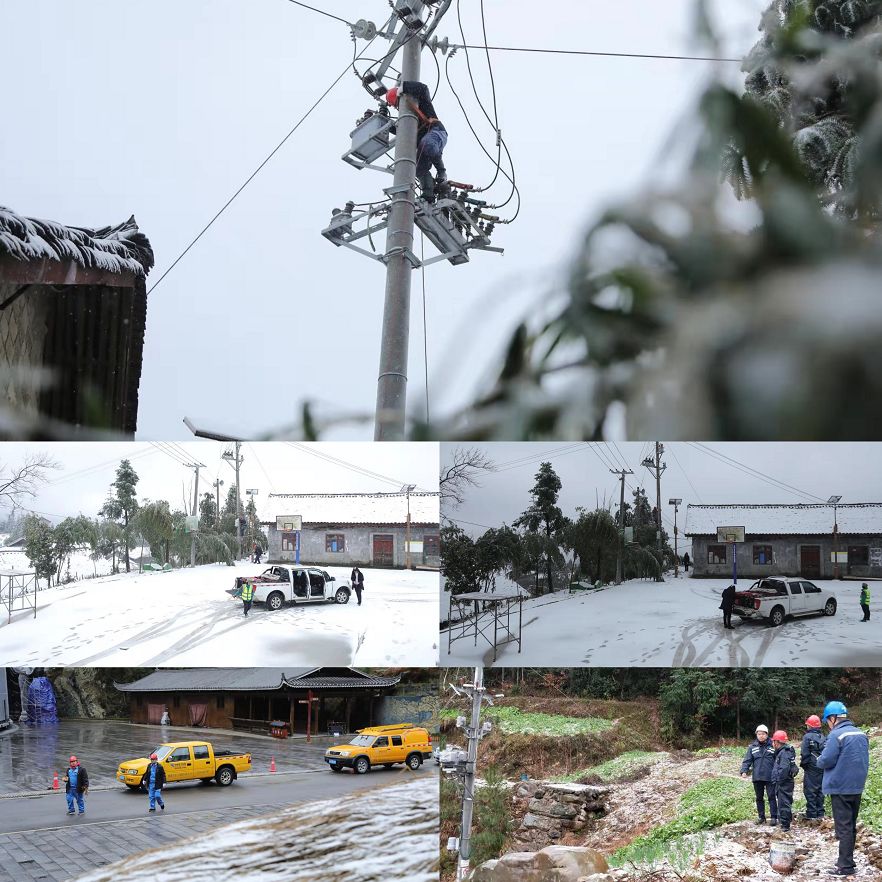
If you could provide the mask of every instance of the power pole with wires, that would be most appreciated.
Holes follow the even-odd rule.
[[[643,461],[642,465],[648,469],[654,476],[656,480],[657,499],[656,512],[657,540],[657,548],[659,555],[660,565],[663,569],[662,519],[661,510],[661,498],[660,483],[661,475],[667,468],[666,464],[661,462],[661,457],[664,451],[664,445],[660,442],[655,442],[655,453],[654,458],[648,457]],[[664,581],[663,575],[659,575],[657,581]]]
[[[244,458],[240,455],[241,441],[234,441],[234,452],[228,450],[223,453],[221,458],[228,462],[235,471],[236,520],[235,524],[237,543],[237,559],[241,559],[242,555],[242,532],[241,528],[242,508],[240,493],[240,467]]]
[[[619,512],[620,528],[620,545],[616,571],[616,584],[621,584],[623,581],[623,562],[625,546],[624,501],[625,479],[626,475],[633,474],[633,470],[618,470],[610,469],[611,473],[619,476],[620,482],[620,508]]]
[[[195,474],[194,489],[192,509],[192,516],[198,516],[198,500],[199,470],[205,465],[200,463],[186,463],[185,467],[195,469]],[[192,532],[191,537],[190,562],[191,567],[195,567],[196,553],[196,539],[198,529]]]
[[[220,524],[220,513],[219,490],[224,483],[223,479],[217,478],[214,483],[216,494],[216,528],[219,528]]]
[[[677,515],[679,506],[682,502],[682,498],[671,498],[668,503],[674,507],[674,544],[675,566],[675,578],[678,578],[679,574],[678,536]]]

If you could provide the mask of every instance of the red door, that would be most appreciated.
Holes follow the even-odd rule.
[[[392,567],[394,564],[394,537],[390,534],[375,534],[373,537],[373,565],[377,567]]]
[[[803,545],[800,549],[800,575],[809,578],[821,578],[821,570],[820,546],[812,545]]]

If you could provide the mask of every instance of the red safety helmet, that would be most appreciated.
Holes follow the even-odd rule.
[[[821,728],[821,722],[820,718],[816,715],[810,715],[805,721],[805,725],[810,728]]]
[[[386,94],[386,100],[389,105],[397,107],[399,98],[399,90],[398,86],[394,86],[388,90]]]
[[[787,733],[783,730],[776,730],[772,736],[772,741],[785,742],[789,739],[788,738]]]
[[[72,755],[69,761],[70,765],[78,765],[78,761],[77,757]]]
[[[156,761],[158,758],[157,754],[155,753],[151,753],[150,758],[152,761]]]

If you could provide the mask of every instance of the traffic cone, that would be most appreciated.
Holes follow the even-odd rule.
[[[270,765],[269,770],[272,774],[276,772],[276,765],[275,761],[274,756],[271,756],[271,761]]]
[[[60,785],[59,784],[59,779],[57,771],[55,771],[52,784],[52,790],[59,790]]]

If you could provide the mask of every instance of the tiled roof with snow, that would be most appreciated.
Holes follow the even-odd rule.
[[[339,525],[348,524],[405,525],[408,507],[406,495],[401,493],[378,493],[374,494],[320,495],[308,496],[289,494],[270,494],[273,516],[301,516],[304,524],[326,524]],[[438,524],[440,520],[440,510],[439,495],[435,493],[410,493],[411,524]]]
[[[154,265],[153,250],[146,236],[141,233],[133,216],[118,226],[95,229],[69,227],[56,222],[24,217],[0,205],[0,255],[7,255],[18,261],[34,261],[46,259],[63,262],[72,261],[85,269],[98,269],[116,273],[128,272],[144,278]]]
[[[215,668],[159,669],[132,683],[115,683],[116,688],[121,692],[208,691],[264,691],[280,689],[285,685],[297,688],[369,688],[391,686],[399,683],[400,677],[377,677],[353,668],[259,668]]]
[[[834,511],[832,504],[759,504],[755,505],[688,505],[684,534],[692,536],[716,535],[717,526],[744,526],[746,535],[827,535],[833,533]],[[836,506],[836,520],[840,534],[863,535],[882,534],[882,503],[863,503],[859,504],[840,504]]]

